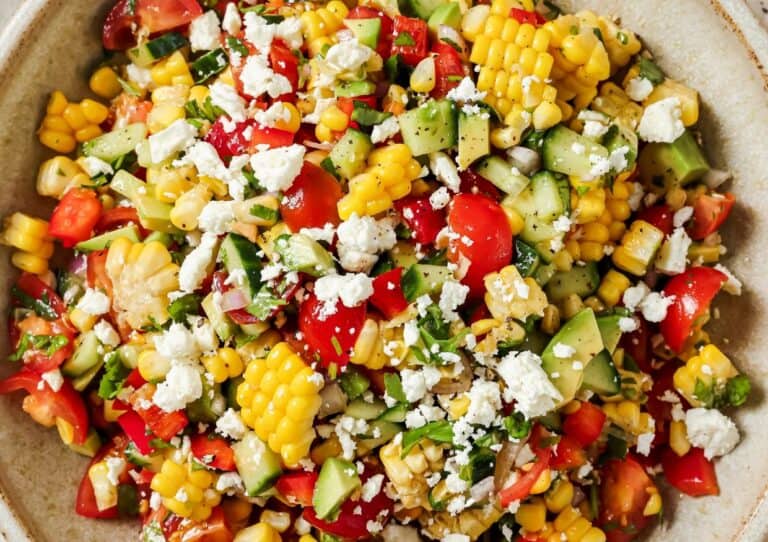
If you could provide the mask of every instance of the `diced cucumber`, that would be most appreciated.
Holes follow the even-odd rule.
[[[406,270],[419,261],[416,255],[416,250],[414,244],[408,242],[400,241],[392,249],[387,252],[392,259],[394,267],[402,267]]]
[[[367,19],[345,19],[344,24],[348,29],[352,31],[355,36],[360,43],[370,48],[375,50],[378,44],[379,38],[381,31],[381,19],[377,18],[371,18]]]
[[[368,402],[360,398],[358,398],[350,402],[345,410],[345,414],[352,417],[367,420],[371,420],[376,419],[384,413],[387,409],[386,404],[382,401],[377,399],[372,402]]]
[[[135,203],[141,224],[146,229],[168,233],[176,233],[179,231],[172,223],[170,219],[170,214],[173,208],[171,204],[159,201],[153,197],[145,195],[139,195],[136,200]]]
[[[544,287],[554,275],[557,271],[556,267],[552,263],[547,263],[543,265],[539,265],[534,273],[533,277],[539,286]]]
[[[253,337],[258,337],[263,333],[270,328],[269,322],[256,322],[249,324],[240,324],[239,327],[242,333],[242,334]]]
[[[135,123],[120,129],[109,132],[90,140],[83,144],[82,151],[85,156],[93,156],[110,163],[122,156],[135,150],[136,146],[147,137],[147,129],[145,124],[141,123]]]
[[[127,55],[130,60],[135,64],[141,67],[147,67],[162,58],[168,56],[175,51],[184,47],[188,44],[188,39],[181,34],[176,32],[167,32],[154,39],[148,41],[138,46],[128,50]]]
[[[436,36],[440,25],[446,25],[459,31],[462,18],[461,9],[459,3],[454,1],[450,1],[439,6],[433,11],[428,21],[428,26],[431,32]]]
[[[602,395],[613,395],[621,392],[621,386],[620,377],[612,359],[611,355],[607,350],[603,350],[596,355],[584,370],[582,387],[589,390]]]
[[[423,264],[414,264],[404,273],[401,279],[401,284],[403,292],[407,300],[412,301],[425,294],[433,294],[439,292],[446,281],[453,277],[453,272],[446,267],[442,266]]]
[[[271,487],[282,472],[280,456],[274,452],[253,432],[249,430],[241,441],[232,444],[235,463],[239,474],[243,481],[246,495],[250,497],[255,497]]]
[[[457,163],[460,169],[465,169],[476,160],[490,153],[490,117],[487,113],[481,114],[470,114],[460,111],[458,114],[458,144]],[[452,2],[444,6],[458,6],[456,3]]]
[[[597,322],[606,350],[611,354],[614,352],[621,338],[622,332],[619,324],[620,318],[630,317],[631,313],[625,308],[616,307],[608,314],[602,314],[597,317]]]
[[[550,341],[541,356],[543,369],[549,376],[553,384],[560,392],[563,398],[561,405],[565,404],[574,398],[576,393],[582,385],[584,370],[592,360],[604,347],[594,313],[591,308],[585,308],[578,313],[565,323]],[[572,355],[564,358],[556,356],[554,352],[555,346],[561,343],[571,347],[576,351]]]
[[[225,400],[221,392],[221,388],[220,384],[214,384],[212,387],[206,378],[202,378],[203,393],[200,398],[187,405],[186,412],[191,422],[214,423],[223,413],[221,408],[225,404]]]
[[[61,367],[62,374],[71,378],[79,376],[85,373],[101,362],[101,356],[99,352],[100,344],[95,332],[91,330],[83,333],[79,337],[72,357],[65,362]]]
[[[172,237],[168,233],[162,232],[152,231],[144,240],[145,243],[155,242],[159,242],[168,248],[172,245],[174,241]]]
[[[366,162],[368,155],[372,150],[373,146],[368,135],[358,130],[352,129],[348,129],[329,153],[329,157],[339,175],[346,179],[350,179],[364,170],[366,166]]]
[[[435,10],[442,5],[446,3],[446,0],[405,0],[405,4],[407,7],[409,12],[415,16],[424,20],[428,20]]]
[[[201,56],[191,63],[190,67],[190,71],[196,84],[202,83],[221,72],[228,66],[229,62],[227,52],[222,48],[217,48]]]
[[[145,455],[141,453],[133,442],[129,442],[125,450],[125,455],[127,460],[135,465],[142,467],[149,468],[155,472],[159,471],[164,459],[161,453]]]
[[[259,250],[258,246],[252,243],[244,236],[234,233],[229,233],[223,241],[219,250],[219,255],[229,273],[237,273],[242,275],[242,282],[244,291],[247,296],[252,299],[258,292],[260,285],[261,262],[258,254]]]
[[[370,95],[375,93],[376,85],[369,81],[350,81],[346,82],[341,82],[335,86],[334,92],[337,97],[347,97],[354,98],[354,97]],[[375,21],[380,23],[380,19],[369,20],[371,19],[354,19],[345,21],[347,25],[352,22]],[[375,45],[371,47],[375,49]]]
[[[134,242],[140,242],[139,230],[135,224],[128,225],[102,234],[81,242],[75,245],[75,249],[80,252],[89,252],[101,250],[108,248],[112,241],[119,238],[126,238]]]
[[[529,185],[530,181],[526,176],[522,174],[508,162],[499,156],[490,156],[480,162],[476,168],[476,173],[488,180],[511,198],[517,197]]]
[[[638,163],[641,180],[645,186],[658,191],[665,191],[672,187],[685,185],[701,178],[709,169],[708,163],[702,151],[691,132],[686,130],[684,134],[672,143],[650,143],[644,146],[638,158]]]
[[[279,237],[275,243],[275,248],[280,255],[285,266],[292,270],[306,273],[315,277],[323,276],[335,269],[332,257],[329,252],[316,241],[305,234],[294,234]]]
[[[638,138],[635,132],[617,118],[611,125],[607,133],[603,136],[602,143],[609,153],[621,152],[626,160],[626,166],[615,173],[619,173],[630,170],[634,167],[638,154]]]
[[[405,418],[409,408],[407,405],[401,403],[389,408],[381,414],[378,418],[379,420],[391,422],[396,423],[401,423],[405,421]]]
[[[220,339],[225,342],[233,336],[236,330],[236,326],[222,310],[214,299],[214,293],[210,292],[203,300],[201,305],[207,317]]]
[[[85,390],[91,383],[102,368],[104,364],[103,358],[99,360],[96,364],[85,372],[77,376],[72,379],[72,386],[76,391],[81,392]]]
[[[608,151],[602,146],[562,125],[558,125],[547,132],[542,145],[542,158],[544,169],[578,177],[584,180],[594,178],[592,171],[596,164],[608,159]]]
[[[424,104],[414,109],[405,112],[397,117],[404,143],[408,146],[414,156],[420,156],[452,147],[457,142],[457,117],[455,104],[448,100],[429,100]]]
[[[390,421],[380,419],[369,422],[369,431],[370,437],[360,439],[358,445],[357,449],[358,457],[367,451],[371,450],[389,441],[404,430],[401,424]]]
[[[536,271],[540,262],[540,258],[536,249],[518,238],[515,238],[514,243],[515,256],[514,261],[516,266],[522,277],[531,277]]]
[[[318,517],[322,519],[330,519],[334,517],[342,505],[350,495],[361,487],[361,481],[358,475],[355,465],[350,462],[339,458],[331,457],[326,459],[321,468],[315,487],[313,495],[313,506]]]
[[[554,274],[551,279],[547,282],[546,291],[548,299],[554,303],[558,303],[574,293],[583,299],[595,292],[600,282],[600,277],[597,266],[594,262],[588,262],[585,266],[575,265],[568,271],[560,271]]]
[[[133,202],[135,202],[139,195],[145,195],[148,191],[147,184],[143,181],[124,170],[120,170],[115,175],[110,183],[109,187],[115,192],[123,196]]]

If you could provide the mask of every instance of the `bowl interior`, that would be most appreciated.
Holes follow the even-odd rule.
[[[619,17],[643,38],[668,73],[701,91],[702,111],[701,125],[707,150],[713,166],[735,173],[731,187],[739,202],[724,234],[730,252],[724,261],[746,284],[741,298],[721,294],[717,302],[721,317],[709,326],[731,356],[753,379],[756,391],[753,401],[736,416],[744,438],[735,452],[717,463],[722,496],[694,500],[667,493],[665,527],[652,533],[651,540],[736,540],[764,495],[768,481],[768,462],[763,459],[768,437],[761,424],[768,414],[761,387],[768,367],[762,358],[766,340],[759,331],[768,327],[768,263],[761,253],[768,235],[768,153],[763,152],[768,138],[768,111],[764,79],[743,38],[718,10],[720,3],[695,0],[624,2],[617,0],[590,0],[570,2],[576,8],[588,7]],[[45,217],[51,205],[35,195],[34,185],[39,163],[48,156],[34,136],[50,91],[61,88],[71,98],[87,97],[86,78],[100,58],[99,31],[110,0],[29,0],[22,16],[14,19],[15,30],[25,29],[18,43],[3,43],[3,50],[12,52],[0,69],[0,119],[0,144],[4,149],[0,216],[18,209]],[[20,396],[0,398],[0,488],[35,540],[115,541],[136,539],[133,524],[86,521],[72,513],[78,483],[87,461],[63,449],[55,431],[40,428],[20,410]],[[5,329],[9,287],[15,274],[4,251],[0,268],[0,329]],[[767,531],[755,530],[742,540],[764,540]],[[740,7],[737,0],[723,3],[731,14]],[[7,340],[0,339],[3,357],[8,353]],[[3,363],[0,370],[3,376],[13,369]],[[756,52],[768,55],[768,48]]]

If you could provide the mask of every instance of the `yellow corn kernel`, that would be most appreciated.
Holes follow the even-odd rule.
[[[93,328],[98,318],[98,317],[85,312],[77,308],[73,308],[69,314],[69,320],[79,331],[84,332],[88,331]]]
[[[76,131],[75,136],[76,141],[81,143],[86,142],[99,136],[103,133],[101,129],[98,125],[88,125],[83,128]]]
[[[535,129],[540,130],[546,129],[556,125],[562,120],[563,114],[559,107],[554,103],[547,101],[542,101],[533,112],[533,125]]]
[[[279,532],[273,527],[267,523],[262,521],[254,525],[247,527],[236,534],[234,538],[234,542],[280,542],[282,539]]]
[[[112,99],[122,92],[122,88],[118,80],[117,74],[110,66],[105,66],[96,70],[91,76],[89,82],[90,89],[98,96],[107,99]]]
[[[545,469],[537,479],[529,492],[533,495],[538,495],[546,492],[550,488],[552,480],[551,475],[551,469]]]
[[[86,127],[88,125],[88,121],[84,114],[80,104],[69,103],[65,108],[62,114],[62,116],[72,130],[79,130]]]
[[[48,260],[30,253],[22,252],[14,252],[11,257],[12,264],[20,270],[35,274],[40,275],[48,271]]]
[[[708,344],[701,349],[698,354],[689,358],[684,365],[676,370],[673,376],[673,382],[675,387],[686,399],[693,406],[697,408],[704,405],[695,395],[696,382],[699,381],[706,387],[720,388],[731,378],[739,374],[728,357],[723,354],[718,347],[712,344]]]
[[[46,113],[49,115],[62,115],[64,112],[68,104],[68,101],[66,97],[62,92],[57,90],[52,93],[46,108]]]
[[[541,330],[548,335],[554,335],[560,327],[560,312],[557,306],[550,304],[544,308],[544,315],[541,321]]]
[[[681,119],[685,126],[691,126],[697,122],[699,117],[699,112],[698,93],[693,89],[671,79],[666,79],[660,84],[655,86],[653,90],[643,103],[645,107],[654,103],[670,97],[675,97],[679,99],[681,106]]]
[[[163,103],[153,106],[147,118],[147,126],[150,133],[156,133],[162,131],[176,121],[185,118],[186,113],[184,107],[168,103]]]
[[[515,520],[522,528],[525,532],[537,532],[544,528],[546,517],[547,508],[542,500],[537,498],[530,502],[521,504],[515,514]]]
[[[625,290],[630,287],[630,280],[623,274],[615,270],[610,269],[603,278],[597,292],[598,296],[607,306],[612,307],[619,303]]]
[[[547,509],[552,513],[556,514],[562,511],[565,507],[570,505],[574,496],[574,486],[570,481],[564,478],[560,478],[549,492],[545,495],[544,499]]]
[[[170,214],[171,223],[178,228],[185,231],[191,231],[197,228],[198,218],[202,210],[212,197],[211,191],[202,184],[198,184],[188,191],[178,197]]]
[[[80,104],[81,110],[84,116],[89,123],[96,124],[100,124],[106,120],[109,113],[109,111],[107,107],[100,103],[90,99],[84,99]]]
[[[606,208],[606,194],[604,189],[600,188],[593,188],[584,194],[579,196],[573,212],[574,220],[577,224],[584,224],[596,221],[602,215]],[[575,178],[571,177],[571,183],[574,184]]]
[[[525,222],[522,216],[516,211],[510,207],[505,205],[501,207],[506,216],[511,229],[514,236],[519,235],[523,230],[525,226]]]
[[[629,433],[634,435],[638,435],[649,432],[653,430],[653,420],[647,412],[642,412],[638,403],[633,401],[624,400],[617,402],[604,404],[602,408],[608,418],[614,423]]]
[[[297,108],[292,104],[288,102],[282,102],[283,110],[288,113],[284,116],[288,118],[280,118],[275,124],[276,128],[294,133],[299,130],[301,123],[301,114]]]
[[[393,84],[388,87],[387,93],[382,102],[383,107],[383,111],[391,113],[396,116],[405,111],[405,106],[408,99],[406,90],[402,86]]]
[[[583,300],[576,294],[571,294],[562,301],[561,311],[566,320],[571,318],[584,308]]]
[[[430,93],[435,86],[436,80],[435,61],[433,57],[429,56],[420,61],[414,69],[410,77],[410,86],[414,91],[424,93]]]
[[[139,354],[138,361],[138,368],[139,372],[144,379],[150,382],[154,382],[163,379],[171,368],[171,364],[170,360],[161,355],[153,349],[145,350]]]
[[[463,416],[468,411],[470,404],[470,400],[468,396],[464,395],[460,395],[460,396],[452,400],[450,403],[448,412],[451,419],[457,419]]]
[[[39,139],[42,144],[57,152],[65,154],[74,151],[77,145],[77,142],[73,136],[67,133],[43,129],[39,135]]]
[[[227,347],[219,349],[215,355],[203,357],[202,362],[207,371],[213,375],[214,382],[219,383],[238,376],[243,373],[243,363],[238,353],[232,348]]]
[[[687,194],[683,187],[675,186],[671,187],[665,195],[665,200],[672,210],[676,211],[686,205]]]
[[[340,132],[347,128],[349,119],[345,113],[340,110],[337,106],[331,106],[322,113],[320,117],[320,122],[326,126],[332,131]]]
[[[649,223],[642,220],[635,220],[623,237],[620,245],[614,252],[612,258],[614,264],[621,269],[628,272],[639,276],[645,274],[646,270],[656,253],[664,237],[663,232]]]
[[[669,440],[670,448],[679,456],[684,456],[690,450],[691,445],[687,437],[687,429],[684,421],[680,420],[674,420],[670,422],[669,435]]]
[[[311,535],[303,535],[300,537],[298,542],[317,542],[317,539]]]
[[[40,250],[46,240],[46,236],[48,231],[48,222],[30,216],[20,212],[16,212],[5,220],[4,230],[0,236],[0,243],[17,248],[22,251],[29,252],[36,252]]]
[[[150,484],[151,489],[159,493],[166,508],[180,516],[190,518],[197,521],[205,520],[211,513],[213,507],[218,505],[221,500],[221,494],[213,489],[216,480],[213,474],[205,470],[194,470],[192,464],[187,463],[179,464],[170,459],[165,459],[159,471],[153,478]]]
[[[651,516],[656,515],[660,513],[662,509],[662,498],[656,487],[646,489],[649,491],[653,490],[650,497],[645,506],[643,510],[643,516]]]
[[[631,216],[631,210],[627,201],[625,200],[612,198],[607,200],[606,206],[613,219],[619,221],[625,221]]]
[[[598,222],[592,222],[585,224],[582,228],[582,235],[581,240],[590,241],[598,243],[607,243],[609,240],[609,231],[606,226]]]
[[[566,272],[571,270],[573,266],[573,258],[567,250],[561,250],[556,253],[552,259],[552,263],[558,271],[562,271]]]
[[[589,241],[584,241],[579,243],[580,247],[581,260],[586,262],[595,261],[599,261],[605,256],[604,245],[600,243]]]

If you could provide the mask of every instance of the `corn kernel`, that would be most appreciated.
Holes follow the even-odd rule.
[[[116,72],[110,67],[105,66],[96,70],[91,76],[89,83],[90,89],[98,96],[106,99],[110,99],[114,98],[122,92],[122,88],[119,82]]]

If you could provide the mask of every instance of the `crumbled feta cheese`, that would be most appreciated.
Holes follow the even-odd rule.
[[[439,382],[442,376],[438,368],[428,366],[424,366],[421,370],[403,369],[400,373],[403,391],[407,401],[412,403],[420,401],[432,387]]]
[[[622,297],[623,302],[626,308],[631,312],[635,312],[643,300],[650,292],[650,290],[646,284],[642,281],[626,289]]]
[[[216,432],[226,437],[228,437],[234,440],[241,440],[246,433],[247,429],[239,413],[229,407],[220,418],[216,422]]]
[[[96,323],[93,329],[97,338],[103,345],[108,346],[115,347],[119,345],[121,341],[118,333],[111,324],[104,320],[101,320]]]
[[[681,119],[682,114],[681,105],[679,98],[673,96],[650,104],[645,109],[638,128],[638,133],[641,139],[648,142],[655,142],[672,143],[684,133],[685,127]]]
[[[327,223],[321,228],[302,228],[299,233],[307,236],[316,241],[323,241],[330,244],[332,243],[336,232],[336,227],[331,223]]]
[[[703,448],[705,457],[709,459],[728,454],[741,439],[737,428],[733,421],[716,409],[693,408],[686,411],[685,418],[688,439],[694,447]]]
[[[217,491],[231,495],[243,490],[244,486],[241,478],[237,472],[226,472],[219,475],[215,487]]]
[[[283,40],[290,49],[300,49],[303,43],[302,26],[301,19],[298,17],[292,16],[294,17],[287,17],[278,23],[275,35]]]
[[[732,295],[741,295],[742,291],[742,284],[740,280],[727,268],[723,264],[718,263],[713,267],[717,270],[721,272],[726,275],[727,281],[723,285],[723,290]]]
[[[320,70],[328,74],[332,77],[339,74],[346,73],[354,73],[364,66],[374,54],[373,50],[353,39],[354,40],[345,40],[331,46],[326,53],[324,60],[320,64]]]
[[[199,369],[194,365],[187,363],[173,363],[164,381],[158,385],[153,397],[153,402],[165,412],[172,412],[183,409],[190,403],[202,397],[203,391],[202,381]]]
[[[295,144],[289,146],[263,150],[252,156],[250,160],[251,166],[256,173],[261,184],[267,191],[274,192],[287,190],[301,171],[305,149],[303,145]]]
[[[684,206],[675,212],[673,216],[673,226],[677,228],[677,227],[681,227],[692,218],[694,210],[692,206]]]
[[[609,156],[609,160],[610,166],[612,171],[617,172],[622,172],[628,168],[628,161],[626,157],[630,150],[628,146],[623,146],[615,149],[611,152]]]
[[[583,177],[583,180],[588,181],[596,179],[608,173],[611,169],[611,163],[610,159],[598,154],[590,154],[588,158],[591,166],[589,173]]]
[[[488,93],[479,91],[476,87],[471,77],[464,77],[457,86],[449,91],[446,96],[449,99],[456,102],[475,102],[482,101]]]
[[[114,486],[119,485],[119,479],[127,464],[124,458],[111,456],[105,460],[107,468],[107,480]]]
[[[458,321],[460,318],[456,310],[464,303],[469,292],[469,287],[453,280],[448,280],[443,285],[439,300],[438,305],[443,314],[443,316],[447,322],[451,322]]]
[[[627,94],[633,101],[642,102],[650,95],[654,87],[651,81],[643,77],[634,77],[628,81],[625,90]]]
[[[140,67],[133,63],[131,63],[126,66],[126,75],[129,82],[137,86],[141,89],[147,89],[154,83],[151,75],[151,71],[147,68]]]
[[[652,292],[643,299],[640,306],[643,316],[647,321],[656,323],[660,322],[666,318],[668,308],[674,301],[674,296],[666,297],[661,292]]]
[[[687,261],[688,249],[693,242],[683,227],[676,227],[673,232],[665,241],[660,250],[655,262],[656,269],[665,274],[672,275],[683,273],[687,266]]]
[[[244,14],[245,34],[246,40],[253,44],[258,51],[259,56],[266,58],[270,52],[271,44],[275,36],[278,26],[269,24],[265,19],[255,12],[249,11]],[[254,96],[256,95],[249,93]]]
[[[60,390],[64,383],[64,379],[59,369],[56,368],[43,373],[42,373],[41,377],[44,382],[46,382],[52,391],[57,392]]]
[[[565,359],[571,358],[576,352],[576,349],[570,345],[560,342],[559,342],[554,345],[553,349],[553,353],[556,358]]]
[[[355,272],[368,272],[379,257],[376,255],[382,251],[391,249],[397,243],[396,235],[391,219],[377,220],[368,216],[360,217],[354,212],[348,220],[341,223],[337,229],[338,240],[337,249],[341,265],[345,270]]]
[[[461,181],[456,164],[446,153],[442,152],[429,153],[429,166],[434,175],[439,180],[453,192],[458,192],[460,187]]]
[[[498,382],[490,381],[480,378],[476,378],[467,394],[470,401],[467,413],[461,418],[471,424],[475,424],[487,427],[494,423],[502,407],[501,396],[501,391]]]
[[[639,326],[635,318],[629,317],[621,317],[618,322],[620,331],[625,333],[629,333],[637,330]]]
[[[373,293],[372,278],[362,273],[352,273],[344,275],[327,275],[318,279],[315,283],[315,294],[319,300],[324,302],[324,306],[320,314],[330,315],[336,313],[336,305],[339,300],[346,307],[355,307],[366,301]]]
[[[594,139],[598,139],[602,137],[607,132],[609,128],[608,124],[598,121],[592,120],[588,120],[584,122],[582,131],[582,135],[589,138]]]
[[[641,183],[632,183],[632,192],[629,197],[627,201],[632,211],[637,211],[645,195],[644,189]]]
[[[651,449],[651,445],[654,439],[655,434],[651,432],[638,435],[637,439],[636,448],[636,452],[647,457],[650,453]]]
[[[451,197],[450,193],[446,187],[440,187],[429,196],[429,201],[432,208],[436,210],[443,209],[450,203]]]
[[[194,140],[197,134],[198,130],[184,119],[178,119],[166,128],[148,137],[149,144],[150,156],[153,163],[157,164],[163,162],[173,155],[188,147]]]
[[[211,201],[204,206],[198,218],[198,226],[202,231],[214,234],[223,234],[228,232],[236,218],[235,208],[232,201]]]
[[[498,365],[497,371],[505,383],[504,398],[506,402],[516,401],[516,409],[527,418],[531,418],[543,415],[551,411],[562,398],[561,394],[550,381],[546,373],[541,366],[541,358],[533,352],[526,351],[508,353]]]
[[[242,19],[238,10],[236,3],[231,3],[227,5],[221,26],[223,30],[232,36],[239,34],[242,27]]]
[[[78,162],[92,179],[93,178],[103,174],[104,175],[110,175],[114,173],[114,170],[110,164],[94,156],[82,157]]]
[[[320,117],[324,111],[335,105],[337,101],[335,97],[328,98],[324,98],[320,95],[316,95],[314,98],[315,103],[313,111],[309,114],[302,117],[302,122],[310,124],[318,124],[320,121]]]
[[[111,306],[111,302],[109,297],[101,291],[91,288],[86,288],[85,292],[78,302],[76,308],[88,314],[97,316],[108,313]]]
[[[367,479],[361,489],[361,499],[365,502],[371,502],[372,499],[381,492],[383,481],[384,483],[384,474],[376,474]]]
[[[467,535],[458,533],[450,533],[442,537],[441,542],[470,542],[471,538]]]
[[[553,228],[557,231],[563,233],[569,233],[572,223],[571,219],[565,215],[560,215],[552,224]]]
[[[418,341],[420,337],[420,334],[417,321],[415,320],[409,320],[404,324],[403,331],[403,340],[406,347],[414,346]]]
[[[197,316],[189,316],[188,320],[191,327],[193,335],[200,351],[204,353],[214,352],[218,347],[218,337],[213,326],[209,320],[205,318]]]
[[[200,354],[200,350],[198,346],[193,333],[182,324],[178,323],[172,323],[168,329],[153,337],[153,343],[158,354],[171,360],[183,361],[196,359]]]
[[[217,251],[218,241],[218,237],[215,233],[205,232],[202,237],[200,244],[195,248],[186,256],[181,265],[178,273],[179,287],[182,291],[190,293],[198,289],[207,275],[210,266],[214,263]]]
[[[242,122],[246,120],[246,104],[244,99],[240,97],[235,88],[227,84],[219,82],[215,82],[209,87],[211,102],[214,106],[221,108],[230,118],[234,122]]]
[[[276,98],[282,95],[293,91],[290,81],[286,77],[281,74],[276,73],[269,67],[268,62],[263,56],[256,55],[248,57],[241,73],[241,78],[244,93],[254,97],[258,97],[266,93],[272,98]]]
[[[220,32],[218,16],[214,10],[210,10],[199,16],[192,21],[189,26],[189,39],[192,52],[201,51],[208,51],[218,48],[220,44]]]
[[[383,142],[397,134],[400,130],[399,124],[395,116],[390,116],[381,123],[373,126],[371,134],[371,142],[375,144]]]
[[[356,446],[356,442],[353,436],[365,433],[368,429],[368,424],[365,420],[342,415],[333,429],[338,438],[342,449],[342,458],[349,460],[354,459]]]
[[[278,123],[284,123],[289,121],[291,117],[291,111],[281,102],[276,102],[265,110],[257,110],[252,117],[262,126],[273,127]]]

